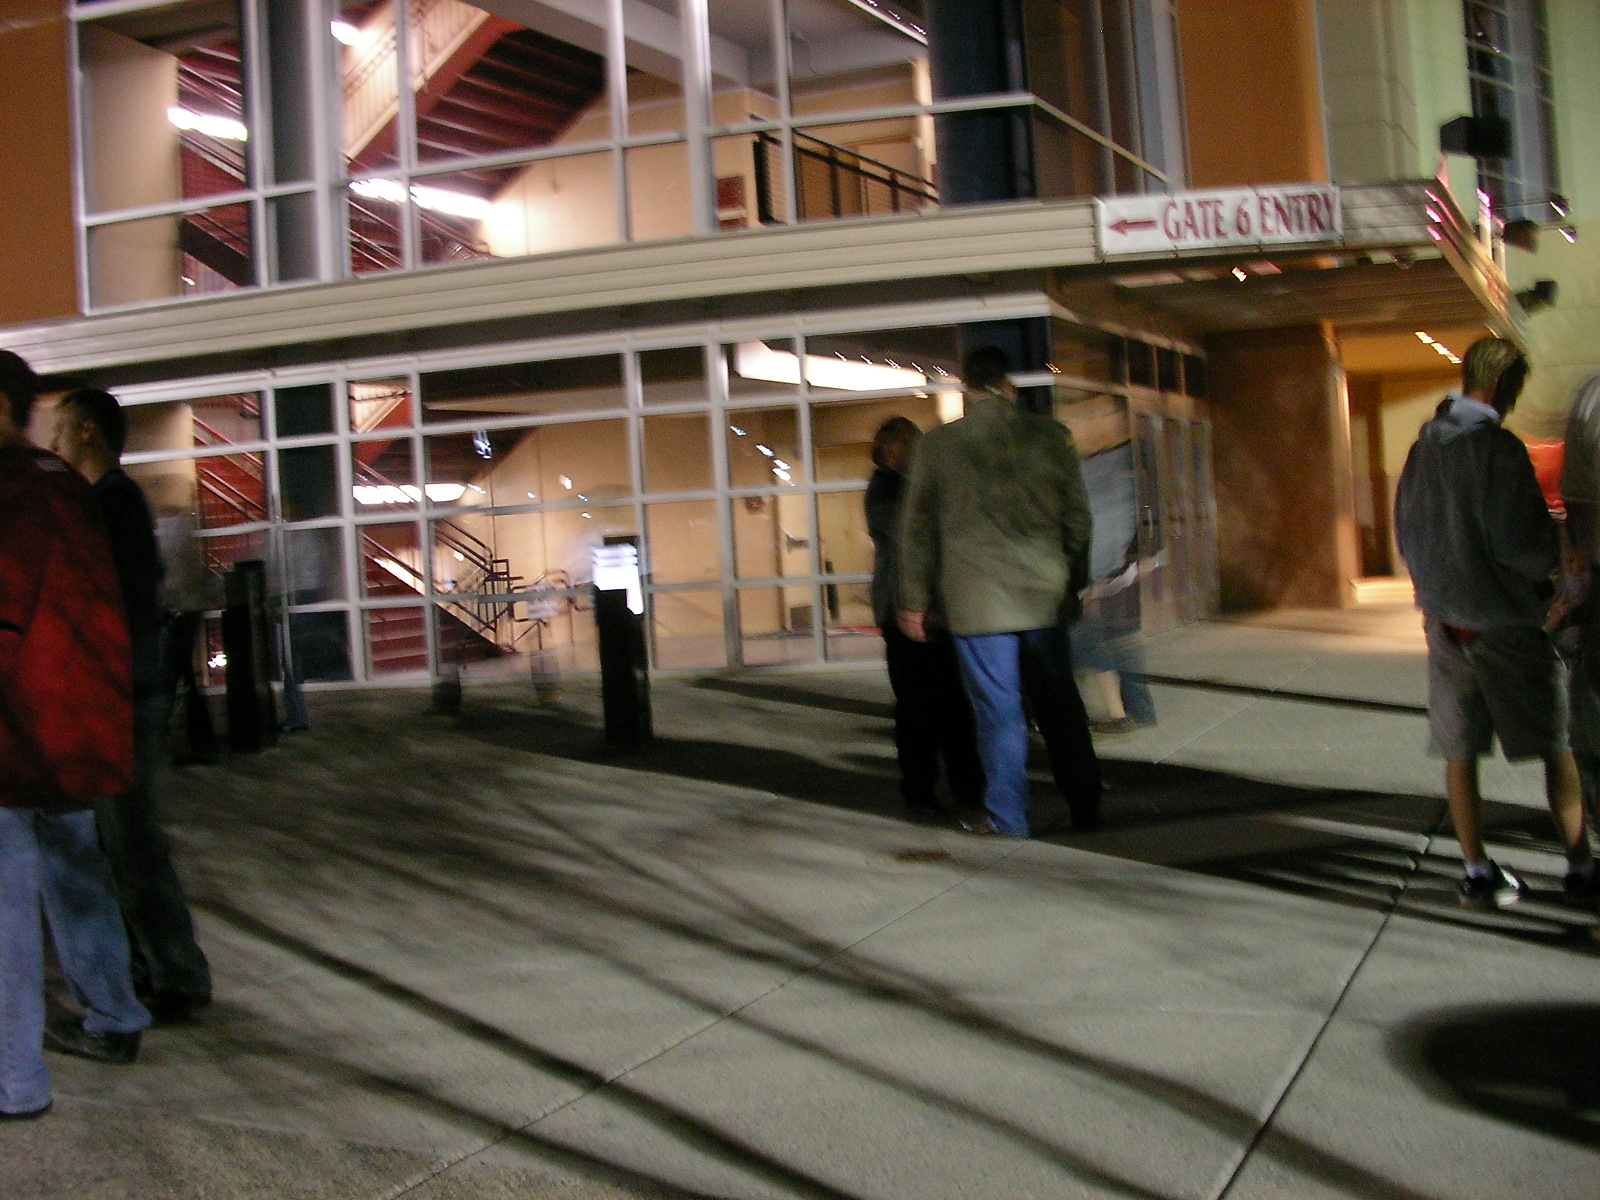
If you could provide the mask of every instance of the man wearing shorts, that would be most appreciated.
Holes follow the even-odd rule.
[[[1396,503],[1396,535],[1424,614],[1429,656],[1429,753],[1444,758],[1449,811],[1467,868],[1459,887],[1462,903],[1485,908],[1518,900],[1526,889],[1521,879],[1486,856],[1482,839],[1478,763],[1497,737],[1507,760],[1543,759],[1548,802],[1568,857],[1565,892],[1575,900],[1592,894],[1594,878],[1577,769],[1567,745],[1565,674],[1544,626],[1553,592],[1552,577],[1560,565],[1557,534],[1524,444],[1501,424],[1515,404],[1528,372],[1527,360],[1512,342],[1486,337],[1470,347],[1464,360],[1462,392],[1449,394],[1419,435],[1401,476]]]

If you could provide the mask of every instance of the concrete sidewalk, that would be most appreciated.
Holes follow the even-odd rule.
[[[1518,910],[1485,916],[1459,909],[1438,766],[1423,759],[1422,648],[1412,620],[1333,627],[1282,616],[1270,624],[1204,624],[1158,639],[1150,651],[1161,724],[1102,744],[1112,790],[1103,832],[998,843],[899,819],[881,669],[656,683],[657,746],[632,756],[601,748],[594,686],[575,682],[559,707],[539,708],[525,689],[472,687],[460,717],[424,716],[426,696],[409,691],[316,694],[313,727],[268,752],[178,773],[170,807],[178,854],[217,973],[218,1001],[195,1026],[152,1031],[131,1069],[52,1057],[58,1108],[44,1121],[0,1129],[3,1200],[599,1197],[1008,1198],[1582,1198],[1600,1195],[1600,1023],[1594,918],[1558,904],[1561,865],[1533,767],[1485,769],[1496,844],[1537,890]],[[1039,817],[1056,804],[1038,775]]]

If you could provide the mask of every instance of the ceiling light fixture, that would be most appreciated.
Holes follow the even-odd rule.
[[[813,387],[850,391],[870,391],[922,386],[928,382],[927,376],[918,371],[868,362],[858,362],[807,354],[803,371]],[[777,383],[798,384],[802,375],[800,358],[794,352],[774,350],[761,341],[738,343],[734,357],[734,369],[741,377]]]
[[[179,130],[196,132],[216,139],[243,142],[248,140],[248,128],[241,122],[232,118],[198,113],[180,106],[172,106],[167,109],[168,122]]]

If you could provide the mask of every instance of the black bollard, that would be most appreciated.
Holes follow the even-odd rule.
[[[595,591],[595,617],[599,647],[605,738],[607,744],[621,748],[638,748],[649,742],[653,736],[646,648],[642,616],[629,610],[627,589],[603,590],[597,587]]]

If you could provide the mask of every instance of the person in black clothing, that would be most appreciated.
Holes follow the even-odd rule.
[[[135,717],[135,782],[129,791],[97,800],[95,810],[102,846],[110,863],[133,947],[135,980],[157,1020],[185,1020],[211,1000],[210,965],[197,943],[184,891],[171,861],[169,844],[160,822],[156,777],[165,753],[165,732],[170,709],[162,651],[161,563],[151,513],[141,488],[119,466],[126,437],[126,419],[115,396],[97,389],[79,389],[61,399],[53,449],[91,483],[101,507],[127,617],[132,646]]]
[[[919,643],[906,636],[898,627],[898,531],[907,471],[920,430],[910,419],[898,415],[885,422],[876,433],[871,456],[875,466],[865,497],[866,517],[875,552],[871,592],[875,619],[884,638],[887,668],[894,697],[895,736],[903,799],[909,814],[920,819],[938,819],[944,815],[934,791],[942,755],[948,785],[960,809],[967,813],[981,809],[985,780],[978,755],[974,717],[960,677],[953,638],[942,631]]]

